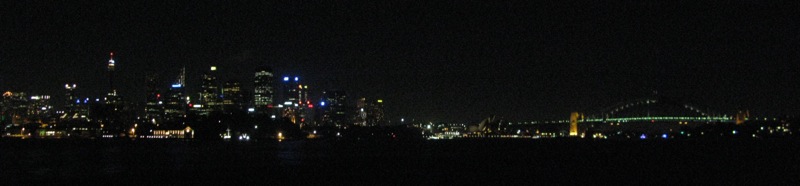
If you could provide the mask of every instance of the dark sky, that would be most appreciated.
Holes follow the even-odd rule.
[[[62,96],[64,83],[77,83],[81,94],[96,97],[107,91],[105,64],[110,50],[116,53],[119,92],[132,101],[144,102],[144,74],[159,73],[165,87],[177,76],[181,66],[187,66],[189,91],[198,90],[199,74],[211,65],[218,65],[223,80],[236,79],[252,84],[253,68],[262,65],[272,66],[280,74],[298,75],[318,93],[325,89],[346,90],[351,98],[385,99],[387,113],[393,121],[402,117],[426,121],[474,122],[493,114],[512,120],[549,119],[566,119],[571,111],[589,112],[623,101],[650,96],[654,92],[724,112],[743,108],[757,114],[795,114],[800,108],[798,78],[800,59],[800,6],[780,2],[740,1],[717,3],[665,1],[591,2],[577,1],[527,2],[465,1],[374,2],[335,1],[221,1],[209,3],[190,1],[158,1],[150,3],[97,1],[63,2],[59,1],[0,2],[0,89]]]

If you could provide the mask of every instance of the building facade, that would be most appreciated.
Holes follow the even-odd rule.
[[[263,114],[270,114],[274,105],[274,78],[273,70],[269,67],[261,67],[256,70],[254,78],[254,101],[253,99],[255,113]]]

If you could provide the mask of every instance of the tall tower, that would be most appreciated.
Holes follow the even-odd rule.
[[[205,115],[213,111],[217,111],[221,110],[222,105],[219,92],[220,92],[219,84],[217,83],[217,79],[214,75],[217,69],[216,66],[211,66],[209,71],[207,71],[202,75],[201,86],[201,90],[199,98],[199,102],[202,108],[200,114]]]
[[[75,94],[76,84],[65,84],[66,93],[65,96],[66,99],[65,104],[64,113],[68,114],[73,114],[76,110],[77,105],[81,102],[80,101]]]
[[[107,66],[109,73],[109,80],[110,90],[109,94],[113,93],[115,94],[116,92],[113,81],[114,77],[115,65],[115,60],[113,59],[114,55],[114,53],[112,52],[110,52],[110,58],[108,62]]]
[[[254,104],[256,112],[260,114],[265,114],[269,112],[273,106],[274,93],[275,91],[273,86],[274,78],[273,70],[269,67],[263,66],[257,69],[255,73],[254,86]]]
[[[187,101],[185,95],[185,66],[182,70],[175,83],[171,85],[167,99],[164,107],[165,113],[165,119],[175,121],[181,118],[185,117],[186,111],[188,107]]]

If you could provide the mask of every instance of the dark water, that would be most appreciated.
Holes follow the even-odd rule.
[[[250,143],[140,140],[136,141],[92,140],[13,140],[3,139],[0,144],[0,183],[49,184],[257,184],[283,183],[294,185],[322,184],[327,185],[378,184],[409,185],[536,184],[694,184],[700,183],[794,185],[800,183],[800,171],[799,140],[790,139],[751,140],[743,139],[724,140],[620,141],[542,140],[463,140],[396,142],[334,141],[295,141]]]

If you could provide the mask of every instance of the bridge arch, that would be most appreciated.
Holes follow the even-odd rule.
[[[587,115],[588,117],[582,122],[623,122],[646,121],[695,121],[718,122],[727,122],[731,119],[727,116],[722,116],[704,107],[700,107],[695,105],[672,99],[662,98],[644,98],[624,102],[620,102]]]
[[[640,99],[623,102],[618,103],[600,110],[599,115],[606,118],[611,117],[615,117],[630,116],[630,114],[635,114],[639,116],[652,116],[675,115],[690,116],[697,117],[712,116],[716,114],[709,112],[707,108],[700,107],[690,104],[667,99],[661,99],[647,98],[645,99]]]

